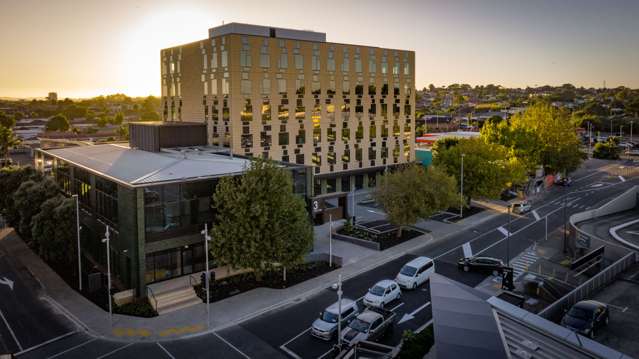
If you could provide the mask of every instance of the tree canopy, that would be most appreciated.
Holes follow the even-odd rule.
[[[75,203],[74,199],[65,197],[59,194],[44,201],[41,206],[39,212],[32,219],[31,233],[34,248],[37,248],[39,253],[46,261],[59,263],[72,262],[75,249],[73,245],[76,234],[75,221]]]
[[[540,158],[541,140],[535,131],[527,127],[515,125],[508,120],[500,121],[489,121],[485,123],[481,130],[481,136],[484,142],[502,145],[510,151],[510,156],[516,157],[529,172],[534,171],[540,163]]]
[[[0,112],[0,126],[3,126],[7,128],[11,128],[16,125],[16,120],[14,116],[8,115],[1,111]]]
[[[436,167],[425,168],[420,165],[411,165],[397,171],[384,174],[377,186],[374,193],[375,198],[381,205],[388,216],[389,221],[399,227],[398,236],[401,236],[401,227],[416,223],[421,218],[427,218],[438,211],[447,209],[455,204],[457,200],[457,187],[455,179]]]
[[[502,191],[514,185],[524,182],[526,178],[525,166],[516,157],[512,156],[506,147],[498,144],[488,143],[479,138],[471,139],[459,139],[457,144],[446,149],[440,150],[434,158],[433,164],[441,168],[450,175],[456,177],[459,184],[461,173],[461,158],[464,153],[464,178],[463,183],[465,198],[498,198]]]
[[[253,269],[258,279],[267,270],[279,265],[289,267],[302,263],[305,255],[311,250],[313,241],[313,230],[304,199],[293,193],[293,185],[290,173],[267,160],[255,159],[245,174],[237,177],[225,177],[219,181],[213,199],[213,205],[217,213],[216,222],[213,226],[211,252],[220,265],[228,265],[234,268],[248,268]]]
[[[7,157],[10,149],[15,146],[19,145],[21,141],[16,137],[11,128],[0,125],[0,157],[3,158]]]
[[[619,159],[620,155],[620,150],[618,146],[619,143],[617,138],[613,137],[609,137],[606,142],[599,142],[595,144],[593,151],[593,157],[600,159],[607,159],[612,160]]]
[[[21,184],[13,195],[14,199],[14,204],[19,216],[19,221],[18,225],[19,233],[30,236],[31,235],[32,221],[33,217],[38,214],[43,203],[49,199],[56,196],[59,192],[59,188],[52,178],[46,177],[39,181],[35,181],[31,179],[26,181]]]
[[[69,121],[66,116],[62,114],[59,114],[55,116],[51,118],[50,118],[46,125],[46,130],[49,131],[68,131],[70,127],[70,125]]]

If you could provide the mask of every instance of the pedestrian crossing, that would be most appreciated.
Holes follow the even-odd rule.
[[[585,204],[576,203],[576,199],[572,201],[567,201],[566,206],[567,208],[582,209],[584,210],[589,208],[589,206]],[[563,207],[564,205],[564,200],[557,200],[553,202],[552,201],[552,205]]]
[[[527,271],[529,267],[537,261],[540,257],[537,254],[535,249],[529,249],[524,252],[511,261],[511,266],[513,269],[513,278],[517,278],[523,273]]]

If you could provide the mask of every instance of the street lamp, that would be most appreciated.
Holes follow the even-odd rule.
[[[356,218],[355,217],[355,203],[356,199],[355,192],[356,190],[355,186],[352,190],[352,224],[355,225]]]
[[[109,227],[110,226],[106,225],[105,239],[104,237],[101,242],[105,243],[107,255],[107,278],[108,282],[107,287],[108,297],[109,319],[112,325],[112,310],[111,287],[111,281],[110,258],[110,236]]]
[[[464,202],[463,191],[464,171],[464,159],[465,155],[463,152],[461,155],[461,165],[460,186],[460,218],[463,218],[463,210]]]
[[[209,256],[208,243],[211,239],[208,229],[208,225],[209,224],[205,223],[204,230],[200,232],[204,235],[205,253],[205,271],[206,271],[205,275],[206,285],[205,283],[206,291],[206,298],[207,320],[207,327],[210,327],[210,294],[209,287],[210,283],[209,260]]]
[[[332,267],[332,216],[333,215],[329,214],[329,267],[333,268]]]
[[[506,242],[506,266],[510,266],[509,244],[510,240],[511,230],[511,212],[512,206],[510,203],[508,206],[508,226]]]
[[[566,218],[567,200],[567,189],[568,188],[564,187],[563,216],[564,227],[563,240],[563,253],[566,254],[567,252],[567,222]]]
[[[340,351],[341,351],[341,334],[342,312],[342,297],[343,293],[342,288],[342,276],[343,275],[339,274],[338,279],[338,287],[337,291],[338,299],[338,323],[337,344]]]
[[[81,252],[80,231],[81,227],[80,226],[79,203],[79,198],[77,194],[72,195],[73,199],[74,197],[76,208],[76,219],[77,241],[77,248],[78,270],[78,276],[79,290],[81,293],[83,288],[82,285],[82,275],[81,256]]]

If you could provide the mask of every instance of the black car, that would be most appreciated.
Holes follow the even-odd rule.
[[[565,177],[553,182],[557,185],[567,187],[567,186],[571,186],[572,182],[572,179],[568,177]]]
[[[564,316],[561,321],[561,325],[571,330],[590,337],[590,338],[594,338],[596,330],[609,323],[609,311],[606,304],[592,300],[586,300],[575,303],[567,313]]]
[[[495,258],[487,257],[466,257],[468,258],[463,258],[458,261],[458,268],[466,272],[472,271],[492,272],[496,270],[501,270],[505,265],[503,261],[499,259]]]

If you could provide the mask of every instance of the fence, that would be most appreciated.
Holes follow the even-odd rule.
[[[614,281],[618,275],[627,269],[636,262],[635,253],[633,252],[627,254],[620,259],[580,285],[564,296],[540,312],[538,315],[549,320],[557,320],[563,313],[564,309],[567,309],[577,302],[585,298],[589,297],[596,292]]]

